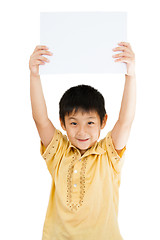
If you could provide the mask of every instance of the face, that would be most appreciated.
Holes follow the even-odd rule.
[[[95,144],[98,139],[99,138],[101,129],[105,126],[107,118],[107,114],[105,117],[101,126],[100,119],[100,118],[97,112],[95,111],[85,112],[81,110],[78,110],[75,114],[75,111],[70,114],[69,117],[67,114],[65,117],[65,127],[61,120],[61,125],[64,130],[66,131],[69,141],[76,147],[80,150],[81,154],[82,154],[89,148]]]

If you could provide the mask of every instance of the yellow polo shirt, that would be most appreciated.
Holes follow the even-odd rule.
[[[43,235],[42,240],[122,240],[117,219],[118,213],[119,191],[121,170],[124,158],[118,155],[113,145],[110,131],[106,137],[90,148],[81,156],[80,151],[68,141],[67,136],[64,135],[56,129],[54,137],[46,149],[41,141],[41,154],[45,160],[49,171],[52,177],[52,184],[48,206],[45,220],[43,228]]]

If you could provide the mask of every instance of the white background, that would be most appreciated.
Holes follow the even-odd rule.
[[[28,66],[29,58],[35,47],[39,42],[39,14],[43,11],[128,11],[128,39],[136,55],[137,95],[137,105],[136,114],[129,140],[127,145],[126,158],[122,172],[120,191],[119,214],[119,222],[120,230],[124,240],[160,239],[159,225],[160,207],[160,196],[159,192],[160,174],[159,139],[160,129],[159,125],[160,121],[159,106],[160,99],[159,92],[159,55],[160,35],[158,34],[160,18],[158,1],[130,1],[126,0],[118,1],[95,0],[67,1],[63,0],[41,1],[14,1],[1,2],[0,11],[0,57],[0,82],[0,144],[1,148],[0,163],[0,239],[6,240],[10,239],[23,240],[41,239],[43,225],[48,204],[51,182],[51,177],[47,169],[46,165],[39,152],[40,142],[38,134],[32,118],[30,101],[29,70]],[[99,90],[105,96],[107,112],[109,116],[107,125],[101,136],[102,138],[114,125],[118,116],[124,83],[124,75],[109,75],[64,75],[42,76],[42,82],[50,119],[54,122],[55,126],[60,129],[58,114],[58,102],[63,92],[70,87],[82,83],[90,84]]]

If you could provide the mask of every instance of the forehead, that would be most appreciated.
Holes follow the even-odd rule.
[[[99,116],[97,112],[98,111],[92,110],[86,111],[83,109],[79,109],[76,111],[74,110],[70,113],[68,113],[70,114],[65,116],[69,118],[73,117],[76,118],[82,117],[85,118],[99,118]]]

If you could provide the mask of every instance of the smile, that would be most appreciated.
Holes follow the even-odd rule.
[[[76,139],[81,142],[87,142],[85,141],[89,140],[89,138],[87,139]]]

